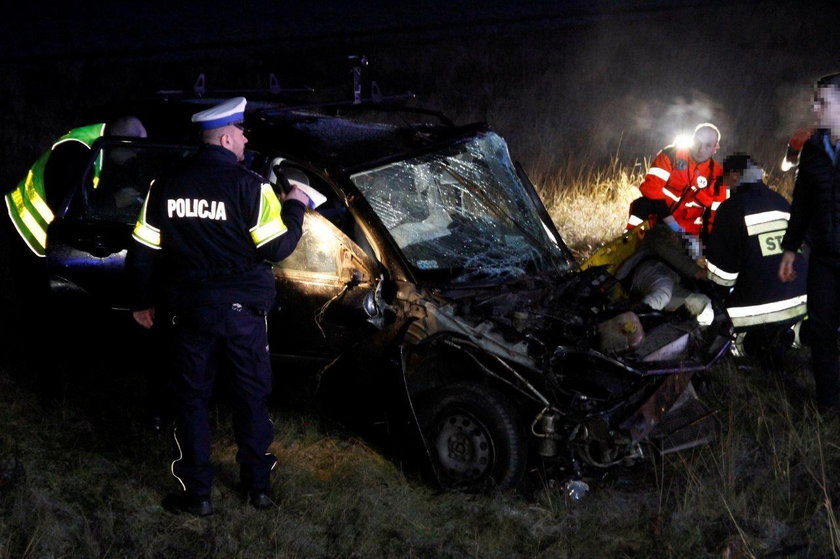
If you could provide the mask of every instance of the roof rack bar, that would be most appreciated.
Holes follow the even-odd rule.
[[[206,78],[204,73],[200,73],[191,90],[180,89],[162,90],[155,91],[159,95],[182,95],[191,94],[197,97],[203,97],[209,94],[235,94],[268,93],[274,95],[278,95],[286,93],[314,93],[316,90],[310,87],[290,88],[282,88],[277,77],[274,73],[270,73],[269,78],[269,84],[268,88],[243,88],[209,89],[206,86]]]

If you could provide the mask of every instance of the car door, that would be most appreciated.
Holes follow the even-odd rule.
[[[374,286],[374,264],[359,246],[337,228],[331,220],[316,211],[308,210],[305,216],[301,240],[293,253],[273,267],[277,288],[277,305],[269,320],[270,347],[274,359],[310,360],[314,366],[328,361],[376,330],[367,320],[368,316],[364,309],[364,299],[371,293]]]
[[[192,146],[165,144],[143,141],[110,140],[103,138],[94,145],[87,173],[79,185],[71,192],[62,209],[48,228],[46,256],[53,292],[73,292],[90,295],[113,309],[127,309],[131,302],[129,285],[124,263],[127,250],[132,242],[131,233],[151,181],[171,169],[196,149]],[[97,175],[94,170],[97,159],[101,164],[101,171]]]

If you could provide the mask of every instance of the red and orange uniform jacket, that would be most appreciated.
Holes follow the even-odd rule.
[[[728,189],[720,184],[722,173],[722,166],[711,158],[699,164],[694,161],[688,149],[678,149],[672,145],[661,150],[652,163],[640,187],[641,192],[647,199],[663,199],[675,220],[688,234],[699,235],[703,228],[704,213],[709,209],[708,226],[710,230],[714,219],[714,214],[721,202],[727,199]]]

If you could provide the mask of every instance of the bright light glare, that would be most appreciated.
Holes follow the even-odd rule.
[[[676,148],[681,149],[688,149],[693,145],[694,141],[692,135],[684,134],[679,134],[674,140],[674,144]]]
[[[785,157],[782,162],[780,166],[782,172],[786,172],[793,168],[795,165],[792,163]]]

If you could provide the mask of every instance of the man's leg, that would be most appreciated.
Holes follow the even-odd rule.
[[[837,267],[812,255],[809,263],[807,283],[809,333],[812,356],[812,365],[816,388],[816,400],[821,407],[838,406],[838,386],[840,382],[840,366],[838,362],[837,331],[840,320],[840,272]]]
[[[267,403],[272,387],[272,373],[270,365],[265,317],[241,306],[238,310],[232,308],[229,313],[227,344],[227,355],[231,368],[232,400],[235,436],[238,446],[237,460],[240,465],[240,477],[243,487],[253,497],[255,493],[269,493],[270,485],[269,475],[277,459],[267,451],[273,439],[274,429],[269,417]]]
[[[210,459],[211,449],[211,433],[208,406],[212,391],[216,368],[214,362],[218,335],[213,331],[220,313],[217,309],[201,309],[178,314],[171,329],[173,368],[175,373],[173,398],[176,409],[176,426],[174,435],[179,455],[172,465],[172,473],[179,480],[188,497],[202,500],[209,499],[213,475]]]

